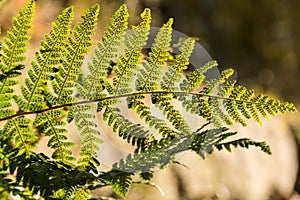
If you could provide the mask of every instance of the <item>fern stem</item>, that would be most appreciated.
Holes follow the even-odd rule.
[[[0,122],[15,118],[21,116],[42,113],[49,111],[67,107],[71,106],[87,104],[96,102],[100,102],[108,100],[124,98],[132,96],[144,95],[159,94],[164,94],[185,95],[195,95],[195,96],[215,98],[226,100],[231,100],[240,103],[249,103],[257,105],[266,105],[259,102],[254,102],[241,100],[230,98],[218,96],[203,94],[192,92],[183,92],[177,91],[179,92],[171,91],[149,91],[147,92],[139,92],[121,95],[115,96],[110,96],[98,99],[93,100],[89,100],[79,101],[74,103],[70,103],[62,105],[55,106],[40,110],[35,111],[23,112],[17,113],[17,114],[2,118],[0,118]],[[292,106],[292,107],[287,110],[291,112],[296,112],[296,110],[295,106]]]

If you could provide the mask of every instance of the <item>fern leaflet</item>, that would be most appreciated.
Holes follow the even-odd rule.
[[[145,69],[141,69],[139,75],[138,73],[137,78],[136,87],[137,91],[153,91],[158,89],[158,85],[157,84],[159,81],[160,76],[162,72],[163,66],[165,66],[168,59],[170,55],[169,50],[169,48],[171,40],[172,28],[173,20],[171,17],[167,23],[163,25],[155,39],[155,43],[154,43],[148,58],[147,59],[148,65],[145,65]]]
[[[249,148],[249,146],[251,146],[260,147],[261,151],[262,151],[268,154],[271,154],[271,150],[269,145],[266,144],[266,142],[260,142],[254,141],[250,139],[246,138],[241,138],[243,139],[239,139],[232,141],[216,144],[215,146],[218,150],[222,150],[224,148],[230,152],[231,152],[231,146],[234,146],[236,149],[236,147]]]
[[[131,81],[134,77],[134,69],[137,69],[142,57],[141,48],[145,45],[149,35],[151,19],[151,14],[149,9],[145,9],[141,15],[142,21],[138,26],[132,26],[133,34],[129,34],[125,44],[125,51],[124,55],[121,55],[117,61],[117,65],[113,68],[115,75],[113,82],[115,88],[113,93],[116,95],[130,93],[132,90],[130,86]]]

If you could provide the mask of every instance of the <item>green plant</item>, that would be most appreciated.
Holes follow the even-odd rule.
[[[234,71],[230,69],[221,72],[221,77],[204,82],[206,72],[218,64],[212,61],[190,73],[186,72],[195,41],[192,37],[179,41],[181,54],[173,56],[170,51],[173,18],[162,26],[148,55],[142,54],[142,49],[146,44],[149,35],[151,18],[150,9],[142,11],[140,24],[133,26],[130,34],[126,31],[128,27],[128,13],[126,5],[122,5],[112,17],[106,32],[92,53],[92,57],[88,65],[89,72],[86,76],[81,70],[85,57],[93,45],[91,38],[95,31],[100,5],[95,5],[86,11],[80,23],[72,30],[71,25],[73,18],[73,7],[66,8],[52,25],[53,29],[41,43],[40,50],[36,53],[23,86],[17,80],[24,71],[25,52],[30,38],[28,34],[34,13],[35,1],[29,1],[13,21],[13,26],[7,33],[1,44],[0,83],[0,120],[3,124],[0,133],[0,194],[3,199],[11,192],[25,198],[34,198],[37,194],[46,199],[89,199],[89,190],[110,185],[119,196],[125,197],[128,189],[133,181],[133,175],[138,174],[144,183],[152,178],[155,169],[161,169],[176,161],[176,154],[188,150],[194,151],[203,158],[215,149],[219,150],[224,149],[231,150],[231,146],[247,148],[251,146],[259,147],[263,152],[271,154],[269,146],[264,142],[259,142],[246,138],[225,142],[224,140],[235,134],[227,128],[235,123],[239,123],[246,127],[246,119],[253,119],[261,125],[260,116],[266,118],[277,113],[295,112],[296,108],[290,103],[282,103],[265,95],[254,96],[254,92],[236,84],[236,80],[228,80]],[[94,109],[102,113],[102,120],[106,121],[113,131],[135,148],[134,153],[114,164],[110,171],[103,172],[96,169],[100,164],[96,156],[101,142],[94,115],[89,112]],[[76,160],[70,149],[74,144],[67,139],[68,131],[66,125],[70,123],[74,123],[80,132],[82,140],[80,158]],[[205,120],[204,125],[193,130],[179,110],[174,105],[174,101],[181,103],[186,111]],[[117,106],[121,103],[121,99],[126,99],[128,109],[134,110],[143,123],[135,123],[126,118]],[[49,138],[48,146],[54,151],[50,158],[41,153],[35,153],[34,149],[41,136]],[[151,110],[150,106],[158,107],[163,113],[164,118],[157,117]],[[15,87],[21,87],[21,95],[15,92]],[[159,137],[153,134],[153,129],[158,133]],[[115,61],[116,65],[111,65],[111,61]],[[136,83],[133,90],[132,83]]]

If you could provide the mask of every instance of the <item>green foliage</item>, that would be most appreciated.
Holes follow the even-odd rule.
[[[153,91],[157,89],[158,89],[158,82],[159,82],[163,67],[166,65],[166,62],[170,56],[169,52],[170,44],[170,43],[172,39],[171,33],[172,35],[172,29],[173,19],[169,19],[169,21],[161,27],[161,28],[155,39],[155,41],[147,59],[148,64],[144,65],[145,69],[141,69],[137,77],[136,85],[137,91]]]
[[[4,44],[2,48],[0,71],[1,69],[0,97],[1,101],[0,112],[0,117],[2,118],[10,116],[16,113],[16,110],[12,109],[12,99],[14,95],[15,89],[12,87],[19,83],[17,79],[21,74],[20,70],[24,69],[26,67],[21,63],[27,59],[24,55],[30,37],[27,33],[31,28],[35,5],[33,1],[29,1],[23,8],[21,12],[17,16],[13,18],[13,26],[7,33],[7,37],[3,38]],[[6,135],[6,139],[1,140],[1,147],[8,148],[6,142],[13,140],[15,141],[15,148],[20,148],[20,151],[28,151],[34,146],[29,144],[34,142],[36,138],[33,134],[33,130],[29,128],[31,121],[24,118],[19,118],[17,119],[12,119],[8,120],[3,129],[1,133]],[[6,159],[7,161],[10,159]]]
[[[28,76],[25,80],[25,85],[21,85],[18,80],[25,67],[25,55],[34,9],[35,1],[29,1],[13,21],[13,26],[1,43],[0,84],[0,121],[4,123],[0,131],[0,198],[6,198],[10,192],[20,195],[24,199],[31,199],[38,195],[48,199],[90,199],[90,190],[110,185],[118,195],[124,198],[137,173],[143,181],[152,180],[155,169],[162,169],[173,163],[177,163],[176,155],[187,150],[193,151],[203,158],[217,150],[225,149],[231,151],[231,146],[246,148],[252,146],[257,147],[267,154],[272,154],[269,146],[264,142],[259,142],[244,138],[228,141],[237,132],[230,132],[229,127],[236,123],[244,125],[251,119],[261,124],[261,117],[267,118],[278,113],[295,112],[296,108],[290,103],[283,103],[266,95],[255,95],[253,90],[237,85],[235,80],[230,80],[233,70],[229,69],[222,72],[220,78],[204,81],[206,72],[217,65],[216,61],[209,62],[202,67],[191,72],[187,72],[190,57],[194,48],[195,40],[191,38],[183,38],[178,42],[180,54],[173,56],[170,52],[173,19],[169,20],[160,28],[148,56],[141,50],[146,46],[150,31],[151,13],[147,7],[141,14],[141,22],[129,31],[128,26],[129,13],[125,4],[120,7],[111,18],[107,30],[92,52],[87,74],[81,68],[88,53],[93,45],[91,38],[95,32],[100,6],[96,5],[85,11],[81,21],[72,30],[73,14],[73,7],[65,8],[52,25],[52,31],[46,35],[28,71]],[[135,151],[114,164],[111,170],[101,173],[97,167],[101,164],[97,159],[97,153],[103,150],[98,147],[102,141],[100,137],[101,131],[96,122],[97,118],[93,111],[97,111],[117,135],[134,147]],[[81,137],[80,155],[77,161],[71,149],[75,144],[68,139],[68,133],[75,134],[67,127],[76,125]],[[206,124],[198,128],[191,127],[175,103],[193,115],[204,119]],[[49,146],[53,151],[50,157],[35,152],[34,148],[41,137],[47,136]],[[127,103],[127,108],[138,116],[140,123],[136,123],[121,112],[122,101]],[[152,108],[161,111],[163,117],[156,115]],[[21,94],[15,92],[19,86]]]
[[[132,182],[132,178],[130,177],[134,174],[133,173],[125,172],[123,171],[113,170],[108,173],[104,174],[101,176],[101,180],[107,184],[112,185],[112,187],[116,193],[122,197],[125,197],[128,190]]]
[[[82,84],[78,83],[77,86],[79,93],[86,100],[105,98],[105,94],[102,93],[104,89],[102,82],[105,81],[108,75],[109,63],[118,52],[118,46],[120,46],[124,40],[124,33],[127,28],[128,13],[126,5],[122,5],[115,13],[112,17],[109,25],[102,42],[97,44],[98,48],[93,51],[92,62],[88,62],[88,66],[90,74],[86,76],[82,76]],[[90,115],[89,112],[95,107],[89,104],[85,105],[74,106],[72,110],[74,114],[76,124],[79,129],[82,139],[81,157],[78,162],[83,169],[92,169],[94,172],[97,171],[95,166],[99,164],[95,158],[97,153],[99,150],[98,144],[103,141],[99,138],[99,132],[97,129],[97,125],[93,121],[95,117],[94,115]]]
[[[16,157],[11,161],[10,172],[12,175],[16,170],[16,178],[15,183],[18,184],[21,182],[23,187],[28,187],[34,194],[41,193],[41,196],[48,197],[54,195],[58,195],[57,191],[62,190],[67,191],[64,193],[60,192],[62,196],[62,194],[66,195],[65,193],[74,189],[73,187],[76,187],[80,185],[85,185],[89,181],[97,179],[93,175],[87,172],[81,171],[74,169],[70,166],[59,162],[53,161],[48,158],[42,154],[34,154],[34,153],[29,156],[23,154]]]

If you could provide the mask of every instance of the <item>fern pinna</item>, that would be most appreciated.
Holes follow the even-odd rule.
[[[1,101],[1,105],[0,112],[1,118],[9,116],[14,114],[18,111],[12,109],[12,101],[14,94],[15,90],[13,86],[17,85],[19,82],[17,79],[21,74],[20,70],[24,69],[26,67],[21,63],[26,60],[25,54],[29,39],[28,32],[32,25],[32,19],[33,17],[35,4],[33,2],[29,2],[16,17],[13,18],[13,26],[7,33],[7,37],[3,38],[4,44],[2,48],[1,61],[0,67],[1,69],[0,97]],[[6,123],[1,131],[1,135],[6,135],[6,137],[1,137],[1,148],[9,148],[7,144],[8,144],[10,140],[14,140],[16,147],[26,151],[28,151],[30,147],[29,143],[33,142],[35,139],[33,132],[29,127],[31,121],[24,119],[9,119]],[[1,158],[6,161],[5,166],[9,160],[6,155],[1,154]]]
[[[90,199],[90,191],[96,188],[110,185],[118,195],[125,197],[129,187],[135,181],[134,175],[139,173],[141,180],[148,181],[153,177],[154,170],[163,168],[176,162],[176,154],[189,150],[196,152],[202,158],[216,150],[224,149],[231,151],[232,146],[246,148],[253,146],[260,148],[265,153],[272,154],[269,146],[264,142],[254,141],[248,138],[240,138],[231,141],[227,139],[238,133],[229,131],[229,127],[236,123],[246,125],[249,118],[261,124],[261,117],[267,118],[278,113],[296,112],[295,106],[290,103],[283,103],[266,95],[255,95],[253,91],[237,84],[230,77],[233,73],[232,69],[224,70],[218,78],[205,81],[205,73],[218,65],[216,61],[211,61],[202,67],[188,73],[189,58],[193,51],[195,42],[194,38],[182,38],[177,42],[179,54],[174,56],[170,53],[171,49],[173,19],[169,19],[159,30],[148,55],[142,51],[147,44],[151,25],[151,12],[147,7],[141,14],[141,22],[128,30],[129,13],[124,3],[113,15],[101,41],[95,46],[87,63],[88,73],[82,67],[85,59],[93,44],[91,36],[95,33],[100,6],[96,5],[86,10],[81,22],[72,30],[74,12],[73,7],[65,8],[52,25],[52,31],[46,35],[28,70],[28,76],[25,80],[25,85],[20,85],[18,79],[26,67],[26,59],[24,55],[30,37],[27,32],[30,30],[36,1],[30,0],[13,20],[13,25],[1,42],[0,85],[0,120],[3,124],[0,131],[0,186],[3,197],[11,192],[25,198],[34,198],[37,194],[47,199]],[[135,148],[133,153],[113,164],[111,171],[100,172],[98,167],[101,161],[97,160],[97,153],[106,149],[100,149],[102,131],[95,120],[105,120],[115,133]],[[68,139],[67,133],[74,134],[67,126],[75,125],[81,134],[80,155],[73,155],[71,149],[75,144]],[[34,148],[42,136],[48,136],[48,147],[54,150],[51,157],[35,152]],[[200,127],[191,127],[181,111],[181,107],[187,112],[204,119],[205,124]],[[136,113],[141,123],[136,123],[122,112],[119,106],[125,106],[121,103],[127,102],[127,109]],[[93,111],[100,112],[102,117],[98,119]],[[18,86],[21,90],[21,95],[15,92]],[[157,115],[157,108],[161,110],[161,116]],[[8,178],[10,173],[15,178]]]

